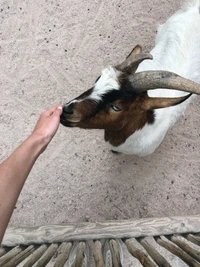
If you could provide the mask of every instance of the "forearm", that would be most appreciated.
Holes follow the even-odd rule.
[[[0,166],[0,244],[3,237],[4,232],[6,228],[13,211],[15,205],[20,193],[22,188],[31,169],[36,160],[41,153],[45,147],[45,141],[39,136],[33,134],[25,140],[11,155],[10,157],[3,162]]]
[[[9,221],[11,216],[20,193],[28,175],[31,170],[33,165],[38,157],[45,149],[54,136],[58,129],[60,121],[60,117],[62,113],[63,105],[58,105],[49,109],[41,114],[38,120],[31,136],[28,137],[10,156],[10,157],[0,164],[0,244]]]

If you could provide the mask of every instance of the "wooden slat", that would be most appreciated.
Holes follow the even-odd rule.
[[[159,237],[156,237],[155,239],[157,243],[169,251],[173,254],[177,256],[187,264],[192,267],[200,267],[200,264],[185,252],[181,249],[170,243],[166,241],[165,241]]]
[[[111,241],[110,239],[110,243],[109,241],[112,257],[112,259],[113,267],[120,267],[122,266],[121,263],[119,248],[117,243],[116,240],[112,239]]]
[[[179,236],[169,236],[169,239],[174,243],[188,254],[199,262],[200,262],[200,252],[197,250],[191,247],[184,241],[182,240],[184,239]]]
[[[54,263],[54,267],[60,267],[64,266],[65,262],[67,261],[72,247],[72,243],[62,243],[58,250],[60,250],[60,253],[56,260],[55,265]]]
[[[51,244],[46,251],[42,257],[38,262],[36,265],[36,267],[42,267],[46,266],[46,265],[51,259],[55,253],[58,247],[58,244]]]
[[[200,242],[200,238],[199,234],[195,234],[197,235],[193,235],[193,236],[196,240]]]
[[[156,267],[156,265],[149,259],[148,255],[141,250],[135,247],[132,242],[131,239],[127,239],[126,241],[125,239],[125,243],[128,249],[128,250],[131,254],[133,256],[139,260],[141,264],[145,267]]]
[[[33,252],[30,257],[24,265],[23,267],[30,267],[34,265],[34,263],[36,263],[41,257],[47,249],[48,247],[48,245],[44,245],[46,244],[42,245]]]
[[[0,266],[2,266],[18,254],[22,251],[23,251],[22,247],[16,246],[3,256],[1,257],[0,262]]]
[[[105,265],[102,252],[102,244],[101,242],[97,240],[98,241],[95,241],[94,245],[93,254],[95,262],[96,267],[105,267]]]
[[[7,253],[8,249],[4,247],[0,247],[0,257],[1,257]]]
[[[85,247],[86,247],[84,242],[80,242],[78,245],[76,254],[76,258],[73,264],[72,263],[72,267],[81,267],[83,263],[85,255],[84,256]]]
[[[8,246],[15,246],[18,244],[28,245],[30,244],[59,243],[71,241],[88,240],[98,240],[104,238],[112,239],[113,238],[125,238],[138,237],[162,235],[167,235],[176,233],[178,234],[191,232],[196,234],[200,229],[200,216],[190,216],[186,217],[172,217],[147,219],[147,218],[136,220],[112,221],[92,223],[93,222],[81,223],[70,223],[64,226],[55,225],[27,228],[8,228],[3,240],[3,245]]]
[[[192,242],[197,245],[200,246],[200,240],[198,240],[198,239],[195,235],[189,234],[187,236],[186,234],[187,241],[188,239],[191,243]]]
[[[141,238],[139,239],[138,240],[138,241],[144,248],[150,256],[157,264],[160,267],[171,267],[171,266],[163,256],[150,244],[149,243],[145,238]]]
[[[35,249],[36,248],[32,245],[31,245],[25,249],[20,253],[18,254],[10,260],[10,261],[3,265],[3,267],[15,267],[30,255]]]
[[[106,267],[112,267],[113,265],[112,258],[111,247],[110,249],[109,239],[106,239],[103,245],[103,256],[105,264]]]

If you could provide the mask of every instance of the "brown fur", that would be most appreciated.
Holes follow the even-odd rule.
[[[148,98],[147,93],[131,101],[122,101],[118,100],[113,103],[123,110],[118,112],[113,111],[110,107],[106,107],[100,111],[93,117],[91,113],[95,111],[97,103],[92,100],[86,99],[81,102],[75,103],[74,109],[73,120],[69,115],[68,120],[72,122],[77,120],[78,117],[80,121],[73,125],[82,128],[105,129],[105,140],[110,142],[113,146],[117,146],[121,144],[132,134],[137,130],[141,129],[147,122],[151,123],[153,115],[149,114],[149,112],[143,108],[143,104]]]
[[[122,94],[119,96],[119,100],[114,101],[117,97],[113,99],[111,98],[104,102],[104,98],[102,96],[102,102],[98,103],[94,100],[86,98],[91,94],[93,89],[91,89],[85,92],[76,99],[80,101],[69,104],[69,110],[64,111],[61,117],[61,122],[64,126],[97,129],[105,129],[105,140],[110,142],[114,146],[118,146],[126,141],[126,139],[136,131],[143,128],[146,123],[154,123],[154,114],[153,109],[172,106],[180,103],[186,100],[190,95],[190,94],[186,96],[177,98],[152,98],[148,97],[147,92],[138,90],[133,85],[134,78],[133,74],[142,60],[152,58],[152,56],[148,54],[142,54],[142,49],[140,46],[136,46],[122,64],[114,67],[122,72],[119,78],[120,90]],[[121,111],[114,111],[110,105],[115,105],[120,108]]]
[[[146,123],[152,123],[153,121],[153,112],[143,109],[143,105],[144,101],[149,97],[146,96],[141,97],[143,98],[139,98],[131,104],[130,105],[127,110],[125,114],[124,110],[123,113],[116,123],[120,123],[121,118],[123,115],[123,120],[124,124],[122,128],[118,131],[111,130],[105,129],[105,140],[110,142],[113,146],[119,146],[119,145],[124,143],[126,139],[136,131],[143,128]]]

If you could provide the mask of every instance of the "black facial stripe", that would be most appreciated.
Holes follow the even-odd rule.
[[[128,100],[134,97],[133,96],[133,95],[128,92],[124,91],[118,90],[113,89],[102,96],[102,101],[108,104],[108,103],[112,103],[116,101],[117,100],[121,100],[123,101]]]
[[[116,100],[120,100],[124,101],[132,99],[139,95],[141,94],[139,94],[133,93],[129,91],[128,92],[119,90],[113,90],[107,93],[102,96],[102,100],[100,101],[99,102],[97,106],[96,111],[94,115],[95,115],[102,109],[106,106],[110,104],[111,103],[115,102]],[[148,110],[146,114],[147,114],[147,123],[149,124],[153,124],[155,121],[155,111],[153,110]],[[142,92],[141,95],[143,94]]]
[[[122,91],[113,89],[113,90],[110,91],[101,96],[101,100],[99,101],[98,102],[96,109],[95,114],[93,114],[93,116],[95,115],[107,106],[112,103],[116,101],[116,100],[120,100],[124,101],[129,100],[133,97],[129,92]]]

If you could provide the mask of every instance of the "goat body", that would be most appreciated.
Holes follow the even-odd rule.
[[[129,93],[130,73],[125,75],[116,67],[110,67],[105,69],[93,88],[89,90],[77,98],[66,104],[61,119],[61,123],[66,126],[75,126],[83,128],[96,128],[105,129],[105,138],[112,150],[128,154],[132,154],[142,156],[149,155],[159,146],[168,130],[184,112],[192,97],[184,101],[180,101],[174,104],[149,109],[147,113],[139,109],[148,98],[179,98],[186,95],[185,91],[177,90],[161,89],[149,90],[146,87],[146,95],[135,92],[132,97],[134,104],[134,112],[125,112],[129,108],[123,103],[129,103],[129,106],[133,105],[129,98]],[[140,63],[135,73],[150,71],[169,71],[177,74],[196,83],[200,83],[200,5],[199,0],[191,0],[186,4],[177,12],[167,20],[165,24],[159,27],[155,47],[150,53],[153,57],[153,60],[146,60]],[[129,118],[129,125],[123,128],[126,120],[122,115],[115,115],[107,109],[108,103],[114,112],[118,112],[118,101],[124,110],[124,114]],[[106,117],[108,113],[111,114],[112,120],[110,120]],[[117,121],[116,116],[119,116],[118,123],[119,127],[117,128]],[[134,125],[131,129],[132,121]],[[85,110],[91,110],[91,113]],[[148,55],[143,57],[148,58]]]
[[[173,72],[200,84],[200,18],[199,9],[200,5],[199,0],[188,2],[184,7],[168,19],[165,24],[159,27],[155,48],[150,52],[154,59],[150,61],[145,61],[140,64],[137,72],[152,70],[165,70]],[[142,156],[150,154],[159,146],[168,130],[184,112],[191,99],[191,98],[181,104],[167,108],[155,110],[155,120],[153,124],[146,124],[142,129],[137,131],[127,139],[125,143],[117,147],[117,152],[122,152],[128,154],[136,154]],[[177,97],[186,93],[175,90],[161,89],[163,90],[156,90],[148,91],[148,95],[152,97]],[[112,148],[112,149],[116,150],[116,148]]]

